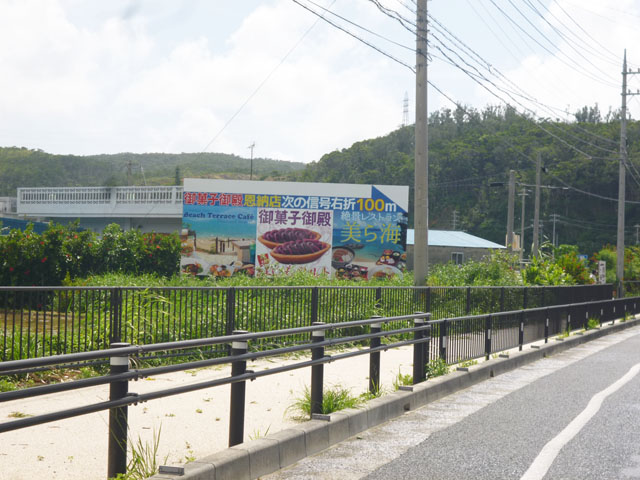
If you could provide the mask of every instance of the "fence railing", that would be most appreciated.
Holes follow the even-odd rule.
[[[228,335],[234,330],[241,329],[253,332],[309,326],[316,321],[332,323],[366,319],[378,314],[386,317],[411,314],[417,311],[429,311],[435,319],[608,299],[612,296],[612,285],[562,287],[372,287],[364,286],[342,287],[164,287],[153,288],[133,287],[0,287],[0,357],[2,361],[105,349],[112,343],[123,342],[146,344]],[[189,353],[196,355],[219,355],[227,353],[226,346],[212,345]],[[276,340],[279,345],[305,341],[302,336],[292,333]],[[265,338],[263,344],[275,342]]]
[[[595,321],[600,324],[640,313],[640,297],[582,303],[430,321],[428,313],[332,323],[316,322],[311,326],[251,333],[236,329],[232,334],[219,337],[144,345],[112,344],[112,349],[10,361],[0,363],[0,375],[13,374],[74,363],[110,359],[111,370],[108,375],[0,393],[0,402],[17,401],[36,396],[110,384],[110,398],[106,401],[0,423],[0,433],[109,409],[108,478],[126,471],[127,433],[127,407],[133,404],[231,383],[229,446],[242,443],[244,435],[245,384],[247,380],[302,368],[311,367],[311,414],[322,414],[324,364],[360,355],[369,355],[369,389],[373,394],[379,386],[380,352],[393,348],[413,344],[413,384],[426,380],[426,366],[429,361],[441,359],[449,364],[484,356],[489,359],[492,354],[538,340],[548,341],[549,337],[564,331],[586,328]],[[128,394],[128,381],[152,376],[220,364],[231,364],[231,375],[227,377],[140,394]],[[228,345],[230,354],[223,357],[141,369],[129,369],[130,357],[143,357],[149,353]],[[301,351],[311,351],[311,358],[270,369],[254,372],[246,370],[246,361]],[[265,338],[300,335],[306,339],[302,344],[252,353],[250,344],[260,344]],[[327,355],[324,348],[367,340],[370,349],[359,349]],[[355,335],[344,333],[356,328],[365,330]],[[384,336],[390,343],[380,344]]]

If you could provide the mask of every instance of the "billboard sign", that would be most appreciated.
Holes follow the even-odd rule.
[[[182,250],[181,268],[183,272],[198,275],[227,276],[242,274],[253,275],[257,272],[270,275],[304,269],[315,274],[328,274],[343,278],[368,278],[402,275],[406,264],[406,239],[408,200],[408,187],[352,184],[334,184],[185,179],[183,199],[183,227],[181,232]]]

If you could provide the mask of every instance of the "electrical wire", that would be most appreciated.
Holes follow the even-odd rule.
[[[203,153],[212,145],[231,123],[241,112],[244,108],[262,88],[276,71],[287,59],[316,25],[320,19],[316,19],[291,48],[287,52],[282,58],[258,85],[222,127],[206,145],[202,150]],[[331,7],[337,0],[333,0],[330,5]]]
[[[459,69],[484,89],[504,103],[509,104],[506,100],[499,96],[480,81],[479,78],[485,81],[501,92],[507,95],[514,102],[537,117],[535,111],[521,103],[512,96],[515,95],[522,97],[526,100],[536,103],[548,109],[549,107],[536,101],[529,96],[525,96],[513,91],[501,88],[472,66],[457,53],[449,47],[436,35],[432,31],[431,36],[441,44],[439,45],[429,42],[430,45],[441,53],[444,58],[443,61]],[[414,22],[406,18],[394,10],[384,6],[377,0],[369,0],[375,4],[382,13],[396,20],[406,29],[415,35],[415,31],[410,26],[417,26]],[[546,130],[538,124],[538,126],[569,147],[591,159],[607,159],[607,157],[600,157],[584,152],[560,137]],[[602,150],[608,153],[615,153],[614,151],[596,145],[592,143],[568,133],[568,135],[573,136],[581,142]],[[447,53],[443,51],[443,47],[453,54],[460,58],[463,63],[475,71],[475,73],[464,67],[450,57]],[[483,65],[493,74],[491,64],[485,60],[469,47],[467,47],[468,50],[473,51],[474,55],[481,60]],[[442,25],[429,14],[433,26],[436,21],[438,25]],[[560,127],[556,125],[552,127],[565,133],[567,132]],[[587,129],[581,129],[586,133],[591,134]],[[464,43],[451,34],[460,43]],[[432,54],[435,59],[439,57]]]
[[[492,5],[510,22],[550,55],[555,56],[555,54],[544,45],[536,39],[505,12],[500,6],[496,4],[495,0],[489,0]],[[616,86],[616,84],[606,81],[594,76],[589,72],[585,70],[575,61],[562,52],[558,51],[559,55],[561,53],[565,57],[575,66],[574,71],[579,72],[597,82],[607,86]],[[512,3],[512,0],[508,0],[521,15],[531,24],[530,20]],[[549,43],[553,44],[544,34],[543,36]],[[569,66],[567,62],[564,60],[565,65]]]

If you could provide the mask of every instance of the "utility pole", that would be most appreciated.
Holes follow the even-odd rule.
[[[454,211],[452,213],[452,230],[455,231],[457,230],[458,220],[458,213],[459,213],[455,208]]]
[[[555,247],[557,247],[556,235],[556,223],[558,215],[554,213],[554,214],[551,215],[553,221],[552,238],[552,245]]]
[[[427,0],[417,0],[416,7],[416,105],[415,140],[414,199],[414,285],[424,285],[428,274],[428,122],[427,99]]]
[[[514,213],[515,191],[515,171],[510,169],[509,175],[508,198],[508,207],[507,230],[506,246],[510,254],[513,250],[513,243],[514,221]]]
[[[133,163],[132,159],[128,159],[127,162],[127,185],[130,186],[131,186],[132,182],[132,169]]]
[[[636,230],[635,235],[635,244],[637,245],[639,242],[639,234],[640,224],[639,224],[634,225],[634,226]]]
[[[255,141],[250,145],[247,147],[251,150],[250,161],[250,180],[252,180],[253,170],[253,153],[255,145]]]
[[[526,189],[522,187],[521,193],[518,195],[522,197],[521,204],[521,214],[520,245],[520,262],[522,266],[524,258],[524,237],[525,209],[526,197],[528,194]]]
[[[619,172],[619,181],[617,227],[617,256],[616,275],[618,282],[618,298],[624,297],[624,288],[623,284],[624,276],[624,253],[625,203],[625,170],[627,162],[627,137],[626,133],[627,125],[627,118],[626,97],[640,94],[639,92],[633,93],[627,90],[627,74],[636,74],[640,72],[627,72],[626,50],[625,48],[624,53],[622,75],[622,90],[621,95],[622,99],[621,114],[620,153]]]
[[[535,196],[534,213],[533,236],[533,245],[532,256],[539,257],[539,227],[540,193],[541,162],[541,156],[540,152],[537,153],[536,168],[536,179]]]

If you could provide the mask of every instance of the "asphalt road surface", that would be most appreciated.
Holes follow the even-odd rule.
[[[472,479],[563,479],[590,480],[640,478],[640,326],[599,339],[492,379],[440,400],[339,444],[315,456],[267,477],[271,479],[419,479],[423,480]]]

